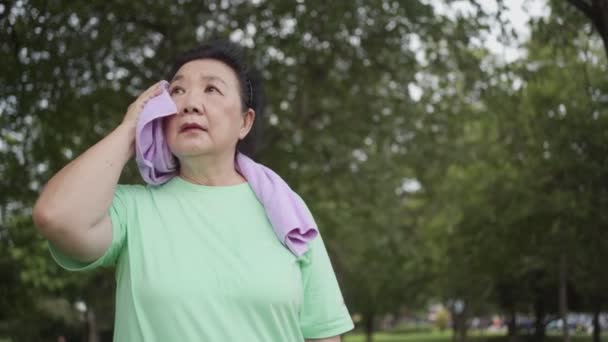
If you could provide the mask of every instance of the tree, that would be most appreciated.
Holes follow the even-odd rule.
[[[404,137],[411,125],[405,118],[404,104],[421,109],[411,102],[406,87],[413,79],[417,62],[415,40],[445,41],[441,17],[436,18],[431,6],[422,2],[390,3],[379,1],[286,3],[278,1],[228,3],[224,1],[199,2],[115,3],[92,1],[77,6],[33,0],[8,2],[0,7],[0,57],[3,61],[0,87],[0,158],[4,177],[0,181],[0,204],[1,240],[8,248],[5,255],[20,255],[8,290],[30,285],[19,275],[29,269],[21,264],[43,263],[31,282],[51,282],[27,294],[35,301],[50,295],[84,300],[95,312],[100,326],[111,325],[111,315],[105,315],[90,293],[96,292],[99,302],[111,302],[111,275],[104,273],[89,277],[71,276],[56,268],[39,238],[20,239],[21,230],[32,231],[31,206],[44,182],[71,159],[96,141],[117,124],[130,100],[142,89],[163,76],[173,55],[211,37],[230,38],[252,48],[250,58],[262,72],[268,96],[266,137],[258,158],[278,171],[311,204],[320,224],[341,276],[354,277],[352,270],[363,267],[370,261],[379,266],[382,261],[391,260],[384,274],[397,267],[401,276],[395,281],[381,283],[370,277],[361,279],[370,290],[366,294],[395,293],[405,284],[415,283],[421,276],[409,272],[413,264],[402,260],[416,253],[414,248],[402,250],[412,219],[403,217],[404,204],[384,213],[382,209],[404,201],[394,192],[411,173],[403,164]],[[396,239],[387,241],[393,246],[382,251],[362,244],[361,236],[349,240],[341,240],[349,229],[375,227]],[[368,253],[370,260],[340,258],[342,241],[354,244],[349,254]],[[121,182],[139,182],[137,171],[133,162],[125,171]],[[394,305],[387,300],[385,304],[369,303],[382,311]],[[375,201],[367,204],[360,200],[376,193]],[[358,187],[350,185],[361,180],[370,181]],[[349,212],[335,214],[336,208],[346,208]],[[357,308],[366,311],[365,305],[353,304]],[[387,164],[394,157],[401,162]],[[386,241],[373,246],[385,247]],[[360,291],[346,288],[345,293]],[[22,223],[13,227],[14,219]]]
[[[567,0],[567,2],[578,9],[592,24],[599,34],[604,44],[606,54],[608,55],[608,5],[606,2],[599,0]],[[555,9],[558,5],[554,0],[553,6]]]

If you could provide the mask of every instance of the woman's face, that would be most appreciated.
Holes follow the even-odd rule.
[[[244,113],[242,111],[239,82],[235,73],[230,67],[219,61],[211,59],[189,61],[179,69],[170,83],[169,92],[178,109],[178,113],[167,118],[165,122],[165,136],[170,149],[177,158],[205,155],[220,155],[226,153],[234,153],[235,147],[239,139],[243,139],[251,128],[254,118],[254,112],[250,109]]]

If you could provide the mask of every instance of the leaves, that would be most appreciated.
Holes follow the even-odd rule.
[[[101,319],[111,326],[112,275],[104,272],[85,276],[61,271],[50,258],[44,242],[32,230],[31,207],[42,185],[58,170],[116,126],[133,97],[163,76],[176,54],[214,36],[234,39],[248,48],[248,58],[262,73],[266,90],[265,135],[257,159],[275,169],[308,202],[319,224],[352,313],[393,312],[403,306],[420,307],[430,301],[464,299],[473,311],[512,307],[526,311],[537,292],[535,286],[555,287],[558,257],[566,252],[574,264],[569,279],[580,294],[598,296],[605,281],[600,262],[606,250],[607,156],[606,143],[606,60],[601,39],[585,16],[572,10],[565,1],[551,1],[551,15],[530,21],[531,37],[521,45],[527,54],[508,64],[477,43],[500,18],[473,2],[472,15],[443,15],[425,1],[387,2],[382,0],[341,2],[317,1],[254,1],[104,2],[95,0],[77,4],[31,0],[10,2],[0,7],[0,132],[0,267],[9,280],[1,288],[0,308],[30,307],[32,302],[60,296],[72,302],[80,298],[99,309]],[[133,162],[124,172],[121,182],[140,182]],[[501,39],[514,40],[513,34],[503,29]]]

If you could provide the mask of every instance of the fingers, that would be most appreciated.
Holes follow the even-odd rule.
[[[161,94],[163,89],[162,85],[162,81],[159,81],[141,93],[129,107],[139,111],[142,109],[149,100]]]
[[[162,85],[162,81],[159,81],[144,91],[136,100],[137,105],[136,106],[141,108],[142,107],[152,98],[157,96],[161,94],[163,89]]]
[[[162,85],[163,81],[159,81],[141,93],[128,107],[123,122],[126,122],[135,124],[140,113],[143,109],[147,102],[152,98],[161,94],[163,90],[163,86]]]
[[[146,103],[148,99],[160,95],[162,92],[162,81],[159,81],[147,89],[141,96],[141,97]]]

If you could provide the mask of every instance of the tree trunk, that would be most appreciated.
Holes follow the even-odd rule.
[[[461,316],[461,322],[459,330],[459,342],[466,342],[467,340],[467,332],[468,328],[466,322],[466,318],[464,314],[464,312]]]
[[[518,339],[517,325],[515,309],[511,308],[510,312],[509,310],[509,315],[507,325],[509,340],[511,342],[516,342]]]
[[[563,342],[570,342],[568,319],[568,309],[567,286],[567,259],[565,254],[562,254],[560,259],[559,290],[559,305],[560,315],[562,319],[563,323],[562,331],[563,335]]]
[[[100,342],[99,339],[99,334],[96,316],[91,306],[90,308],[90,305],[86,313],[87,325],[87,336],[88,334],[87,341],[90,342]]]
[[[461,308],[459,309],[452,308],[451,312],[452,316],[453,324],[453,333],[452,340],[456,342],[467,342],[467,330],[468,328],[466,322],[466,305],[463,304]]]
[[[457,340],[458,336],[457,331],[458,331],[457,324],[457,319],[456,315],[452,313],[452,336],[451,341],[454,342],[458,342]]]
[[[371,312],[365,315],[365,330],[366,342],[373,342],[374,324],[375,313]]]
[[[594,11],[597,14],[591,19],[594,25],[598,31],[601,37],[604,44],[604,48],[608,58],[608,4],[603,0],[593,0],[592,3],[593,3]]]
[[[545,335],[545,326],[544,322],[545,314],[545,307],[544,300],[542,297],[542,293],[539,292],[535,301],[534,307],[535,315],[535,327],[534,332],[535,342],[540,342],[544,341]]]
[[[599,319],[600,311],[600,307],[597,303],[594,308],[593,317],[593,342],[601,342],[601,325]]]
[[[583,13],[592,23],[602,39],[605,52],[608,58],[608,3],[604,0],[592,0],[591,3],[581,0],[566,0]]]

